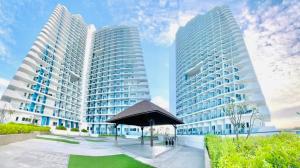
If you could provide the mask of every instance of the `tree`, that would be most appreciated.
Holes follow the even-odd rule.
[[[236,138],[237,141],[239,139],[239,135],[242,128],[245,128],[245,121],[248,121],[249,125],[247,132],[247,140],[250,135],[255,122],[258,119],[260,119],[260,115],[258,110],[255,105],[251,105],[246,103],[233,103],[236,101],[232,100],[223,110],[228,117],[229,117],[231,124],[233,127]],[[244,117],[243,118],[244,114],[251,114],[249,119]]]
[[[230,120],[231,124],[233,127],[234,132],[237,140],[239,139],[239,134],[240,130],[242,127],[241,123],[242,121],[243,110],[245,106],[245,104],[237,104],[233,102],[235,101],[231,101],[223,110],[225,112],[226,116],[228,116]]]
[[[256,120],[262,120],[262,117],[257,107],[253,105],[249,105],[249,110],[251,110],[251,115],[249,119],[249,127],[247,131],[247,135],[246,139],[248,139],[251,134],[254,124]]]
[[[10,117],[14,112],[14,110],[13,110],[7,106],[7,103],[4,103],[3,106],[0,111],[0,123],[4,123],[6,118],[6,114],[9,114]]]

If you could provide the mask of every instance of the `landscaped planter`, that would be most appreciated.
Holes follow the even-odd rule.
[[[80,133],[81,132],[70,131],[70,129],[64,130],[51,129],[51,133],[57,135],[72,136],[89,136],[89,133],[85,132],[87,133],[82,132]]]
[[[32,132],[34,133],[18,134],[12,134],[0,135],[0,146],[3,145],[7,145],[7,144],[16,142],[23,141],[29,139],[35,138],[38,135],[42,134],[46,134],[48,133]]]

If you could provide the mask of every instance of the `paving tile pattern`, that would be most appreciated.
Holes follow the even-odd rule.
[[[105,138],[105,142],[88,142],[83,138],[74,138],[74,140],[80,141],[80,144],[68,144],[60,142],[37,139],[33,139],[1,146],[0,147],[0,168],[67,168],[69,156],[71,154],[84,155],[99,156],[119,154],[123,153],[135,158],[136,159],[159,168],[200,168],[204,167],[203,157],[204,159],[203,151],[198,149],[181,146],[176,146],[171,150],[167,150],[155,157],[146,157],[135,151],[141,150],[141,146],[138,145],[140,141],[127,139],[119,139],[119,143],[116,145],[113,138]],[[151,148],[143,147],[144,152],[153,152]],[[133,149],[135,145],[137,149]],[[163,146],[159,151],[163,149]],[[145,145],[150,145],[146,143]],[[125,146],[130,146],[129,148]]]

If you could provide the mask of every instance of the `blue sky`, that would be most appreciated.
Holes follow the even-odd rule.
[[[80,1],[68,0],[64,1],[48,0],[0,0],[0,95],[14,74],[29,50],[33,42],[58,2],[63,4],[73,13],[77,13],[82,15],[86,23],[91,24],[95,24],[96,28],[108,25],[133,25],[139,28],[141,37],[147,74],[150,85],[150,90],[153,101],[158,103],[163,106],[167,107],[169,102],[169,63],[170,57],[174,57],[174,47],[173,43],[177,29],[198,14],[202,14],[216,6],[221,5],[228,5],[231,9],[236,19],[242,30],[246,44],[256,72],[269,106],[275,116],[295,118],[293,113],[300,110],[300,15],[300,2],[296,0],[283,1],[279,0],[259,0],[255,1],[231,0],[154,0],[150,1],[140,0],[103,0],[99,1],[85,0]]]

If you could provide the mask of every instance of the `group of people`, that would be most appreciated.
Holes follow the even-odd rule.
[[[165,137],[165,144],[166,146],[171,145],[169,146],[174,146],[175,142],[175,137]]]

